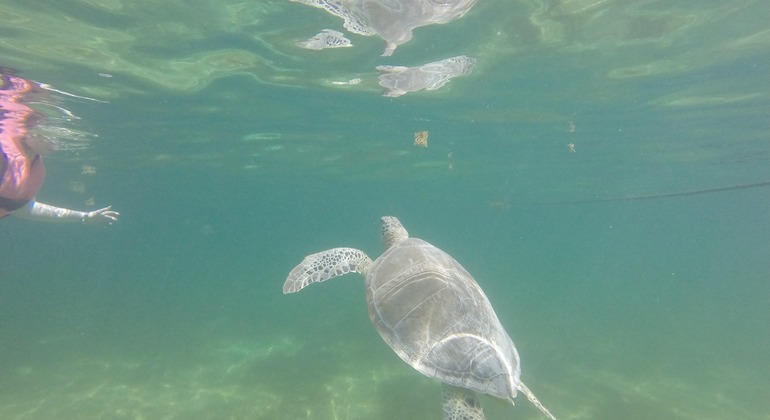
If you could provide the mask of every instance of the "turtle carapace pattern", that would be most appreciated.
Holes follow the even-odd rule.
[[[472,276],[449,254],[421,239],[411,237],[396,217],[386,216],[381,219],[381,239],[386,251],[374,261],[362,251],[352,248],[335,248],[310,255],[291,271],[283,286],[284,293],[294,293],[313,283],[321,282],[354,271],[364,277],[370,319],[383,339],[401,359],[423,374],[445,384],[443,407],[445,420],[484,419],[482,408],[473,392],[485,394],[513,402],[518,392],[522,392],[550,420],[556,419],[520,380],[520,360],[515,346],[498,319],[487,297]]]

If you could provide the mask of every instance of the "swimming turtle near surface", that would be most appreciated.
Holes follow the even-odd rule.
[[[381,239],[387,250],[374,261],[362,251],[354,248],[335,248],[310,255],[291,271],[283,286],[283,293],[294,293],[311,284],[353,272],[364,275],[370,319],[382,337],[401,359],[423,374],[444,383],[443,410],[445,420],[477,420],[485,418],[476,393],[481,393],[513,402],[518,392],[522,392],[550,420],[556,420],[550,412],[520,380],[520,362],[517,350],[498,319],[487,297],[472,276],[452,256],[423,240],[411,237],[396,217],[385,216],[381,220]]]

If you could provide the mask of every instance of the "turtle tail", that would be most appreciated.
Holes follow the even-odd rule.
[[[372,261],[363,251],[351,248],[335,248],[328,250],[310,255],[304,258],[302,262],[291,271],[286,280],[283,287],[283,294],[298,292],[310,284],[323,281],[352,272],[361,273]]]
[[[557,420],[551,413],[538,399],[530,389],[523,384],[524,383],[519,382],[516,387],[526,396],[529,401],[551,420]]]

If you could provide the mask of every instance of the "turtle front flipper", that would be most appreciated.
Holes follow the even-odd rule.
[[[481,404],[474,392],[465,389],[444,384],[443,389],[442,405],[443,411],[443,420],[485,420]]]
[[[283,289],[283,294],[293,293],[299,291],[310,284],[323,281],[352,272],[361,273],[372,261],[363,251],[351,248],[334,248],[329,250],[324,251],[310,255],[304,258],[302,262],[293,269],[288,276],[284,284]]]

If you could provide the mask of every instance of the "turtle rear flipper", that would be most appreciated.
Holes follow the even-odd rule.
[[[443,389],[442,403],[443,413],[443,420],[485,420],[481,404],[475,394],[471,391],[465,389],[444,384]]]
[[[323,281],[352,272],[363,274],[363,271],[372,261],[363,251],[352,248],[334,248],[329,250],[324,251],[310,255],[304,258],[302,262],[291,271],[286,280],[283,287],[283,293],[285,294],[297,292],[310,284]]]

